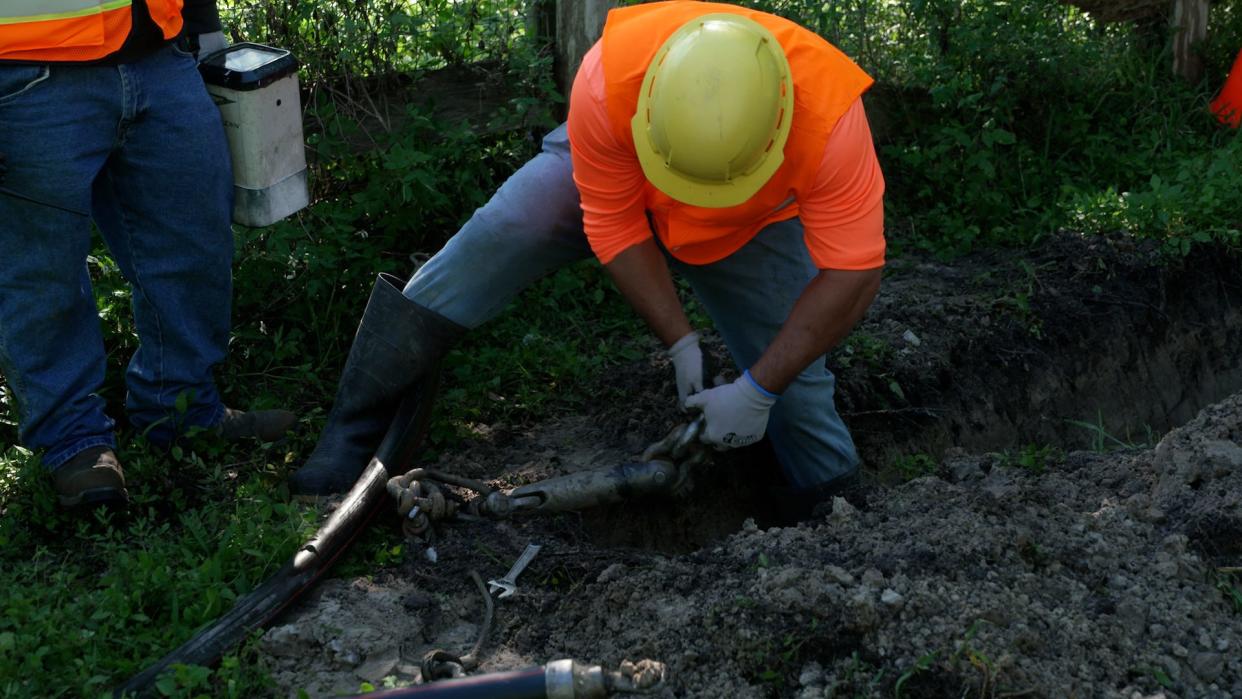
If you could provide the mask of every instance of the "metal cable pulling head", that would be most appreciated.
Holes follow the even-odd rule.
[[[710,452],[699,440],[703,427],[703,417],[676,426],[666,436],[647,447],[638,461],[572,473],[502,491],[479,481],[425,468],[415,469],[387,481],[387,490],[396,502],[398,512],[404,519],[404,531],[411,539],[427,534],[434,522],[464,517],[504,518],[516,512],[531,511],[557,512],[582,510],[644,496],[684,496],[692,489],[691,469],[705,461]],[[446,485],[464,489],[474,494],[467,502],[446,489]]]

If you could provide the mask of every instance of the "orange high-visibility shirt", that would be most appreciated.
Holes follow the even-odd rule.
[[[609,32],[585,56],[571,92],[569,129],[575,181],[581,196],[585,232],[596,256],[606,264],[622,251],[651,237],[648,212],[663,245],[677,258],[691,264],[707,264],[729,256],[770,223],[800,215],[810,256],[818,268],[857,270],[880,267],[884,264],[883,203],[884,183],[860,98],[852,96],[834,122],[827,122],[827,134],[813,159],[793,176],[778,170],[769,184],[782,189],[766,193],[775,205],[730,221],[736,209],[709,209],[676,203],[653,187],[644,177],[631,140],[619,132],[617,114],[610,113],[603,47]],[[692,242],[681,242],[671,227],[690,221]],[[802,52],[805,46],[789,53],[796,86]],[[797,167],[787,145],[784,168]],[[709,13],[721,7],[707,3],[691,3]],[[682,24],[680,16],[668,34]],[[852,76],[856,84],[869,85]]]

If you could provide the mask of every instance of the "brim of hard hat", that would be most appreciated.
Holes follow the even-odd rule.
[[[682,203],[705,208],[726,208],[743,204],[763,188],[783,162],[783,150],[773,150],[759,167],[747,174],[735,176],[725,183],[704,181],[681,174],[668,167],[664,158],[652,148],[637,147],[637,154],[646,179],[661,192]],[[646,125],[637,115],[632,122],[636,138],[646,138]]]
[[[696,18],[686,23],[668,38],[650,62],[641,87],[635,114],[631,121],[631,129],[638,158],[646,179],[661,192],[682,203],[707,208],[727,208],[743,204],[762,189],[784,161],[784,148],[789,135],[794,106],[793,82],[791,70],[783,49],[776,52],[787,81],[782,101],[783,115],[770,152],[760,165],[749,172],[731,177],[728,182],[709,181],[691,177],[670,168],[664,156],[654,147],[649,136],[647,119],[652,84],[658,67],[676,39],[695,24],[717,16],[734,16],[726,13],[714,13]],[[764,27],[759,28],[779,47],[776,38]]]

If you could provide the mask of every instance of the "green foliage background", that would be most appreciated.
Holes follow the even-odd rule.
[[[313,447],[356,324],[377,271],[409,275],[417,253],[434,252],[507,175],[534,153],[563,102],[551,81],[551,57],[527,17],[539,3],[516,0],[323,0],[317,1],[225,0],[221,4],[232,37],[291,48],[301,59],[315,205],[295,218],[265,229],[237,229],[235,327],[230,359],[218,374],[229,403],[243,408],[289,406],[303,416],[298,434],[285,443],[257,449],[227,445],[202,435],[170,453],[153,450],[120,421],[120,450],[135,502],[125,522],[100,515],[85,520],[59,511],[36,454],[9,445],[0,463],[0,696],[98,696],[190,636],[285,560],[314,525],[315,513],[287,503],[282,480]],[[1116,231],[1160,241],[1172,256],[1208,240],[1237,246],[1242,218],[1242,141],[1207,115],[1207,103],[1242,43],[1242,9],[1218,2],[1213,8],[1204,82],[1189,85],[1171,76],[1167,37],[1161,26],[1101,25],[1067,5],[986,0],[774,0],[747,4],[801,21],[852,55],[878,80],[867,103],[888,185],[888,230],[895,254],[930,252],[948,257],[985,245],[1028,246],[1060,228],[1087,234]],[[586,263],[542,281],[523,304],[482,329],[451,355],[432,446],[440,450],[499,418],[520,423],[579,406],[602,375],[642,356],[655,346],[595,266]],[[123,369],[137,342],[129,310],[129,288],[104,246],[97,244],[89,263],[109,353],[108,380],[101,392],[118,414],[124,398]],[[256,696],[272,692],[247,647],[215,669],[181,668],[160,685],[168,696]],[[463,121],[445,118],[422,80],[437,70],[473,71],[506,97],[494,111]],[[392,558],[392,534],[375,530],[345,565],[355,572]],[[18,443],[11,409],[0,424],[4,444]]]
[[[1206,107],[1242,45],[1242,10],[1231,4],[1213,3],[1208,44],[1201,47],[1208,69],[1202,84],[1189,84],[1173,75],[1168,29],[1165,25],[1099,24],[1077,9],[1060,3],[942,0],[813,2],[776,0],[747,3],[805,23],[859,61],[878,80],[869,107],[888,184],[888,227],[898,241],[947,255],[964,252],[980,244],[1026,245],[1059,228],[1088,233],[1118,231],[1165,241],[1170,252],[1185,254],[1191,243],[1214,239],[1237,245],[1242,221],[1242,147],[1235,131],[1220,128]]]

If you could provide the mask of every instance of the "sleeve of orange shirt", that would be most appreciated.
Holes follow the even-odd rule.
[[[568,123],[574,179],[580,193],[585,235],[594,253],[606,265],[622,251],[651,237],[643,196],[645,179],[636,155],[620,143],[613,132],[606,107],[601,43],[597,42],[585,55],[572,87]]]
[[[884,266],[885,252],[883,199],[884,180],[876,155],[861,97],[842,116],[828,140],[815,184],[809,193],[798,200],[799,212],[805,231],[805,241],[814,263],[819,269],[864,270]]]

